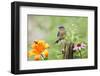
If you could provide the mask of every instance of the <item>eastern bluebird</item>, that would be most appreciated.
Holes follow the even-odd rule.
[[[60,26],[58,27],[57,40],[54,42],[57,43],[63,39],[65,38],[66,34],[66,32],[64,26]]]

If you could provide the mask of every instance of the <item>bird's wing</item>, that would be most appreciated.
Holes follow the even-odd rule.
[[[58,32],[57,35],[58,38],[60,33],[60,32]]]

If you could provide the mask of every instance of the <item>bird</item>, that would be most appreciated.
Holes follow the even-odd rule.
[[[66,34],[65,27],[62,25],[58,27],[57,37],[57,41],[56,39],[55,43],[60,43],[58,42],[62,40],[65,39]]]
[[[56,39],[55,43],[59,43],[60,41],[61,46],[61,50],[63,55],[63,59],[73,59],[73,51],[72,50],[73,44],[70,40],[66,39],[67,33],[64,26],[62,25],[58,27],[57,37],[57,41]]]

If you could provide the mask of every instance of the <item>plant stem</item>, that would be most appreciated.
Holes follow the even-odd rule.
[[[41,54],[42,59],[44,60],[44,56]]]
[[[82,57],[82,55],[80,49],[79,51],[81,59]]]

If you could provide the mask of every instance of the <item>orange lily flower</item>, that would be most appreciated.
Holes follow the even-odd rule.
[[[34,60],[40,60],[41,58],[42,53],[47,59],[48,55],[48,50],[45,49],[49,48],[48,42],[47,44],[44,40],[38,40],[34,41],[31,47],[33,48],[28,52],[28,56],[30,57],[34,55]]]

